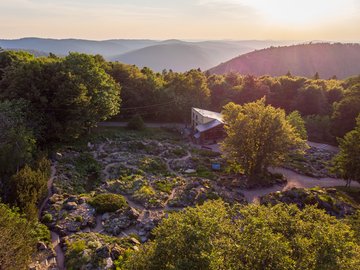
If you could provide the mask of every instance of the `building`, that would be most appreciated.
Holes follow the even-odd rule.
[[[224,137],[224,130],[223,128],[224,124],[222,115],[220,113],[206,110],[197,108],[192,108],[191,122],[193,133],[194,138],[197,143],[214,142]]]

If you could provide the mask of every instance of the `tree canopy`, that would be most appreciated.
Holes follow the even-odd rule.
[[[265,105],[265,100],[263,99],[256,102],[246,104],[241,106],[231,103],[225,106],[223,112],[225,123],[225,130],[227,135],[222,144],[222,148],[228,161],[253,180],[260,176],[266,175],[268,167],[279,165],[287,156],[292,151],[300,150],[305,148],[305,142],[300,136],[297,130],[286,120],[286,116],[284,110]]]
[[[33,231],[33,225],[16,211],[9,208],[7,205],[0,203],[0,269],[15,270],[28,269],[28,264],[32,255],[35,250],[36,242],[36,238]]]
[[[163,220],[154,231],[154,240],[146,244],[130,258],[125,269],[137,270],[168,269],[217,269],[231,270],[276,269],[302,269],[306,270],[317,269],[357,269],[360,262],[359,246],[356,242],[353,231],[350,226],[328,215],[323,211],[310,206],[301,211],[294,205],[288,205],[280,204],[272,207],[268,206],[250,205],[238,208],[225,205],[222,201],[210,201],[194,208],[188,208],[182,212],[170,214],[168,218]]]
[[[340,150],[338,154],[334,157],[333,161],[334,165],[334,171],[337,173],[347,181],[347,186],[350,186],[352,180],[360,182],[360,113],[356,120],[357,123],[355,129],[347,133],[344,137],[339,139],[339,146]]]

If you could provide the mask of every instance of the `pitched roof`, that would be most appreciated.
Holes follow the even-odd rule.
[[[223,117],[221,113],[211,111],[197,108],[193,108],[193,110],[194,110],[203,116],[206,117],[218,120],[219,121],[222,123],[223,123]]]
[[[196,126],[196,130],[200,133],[206,131],[223,124],[223,122],[216,119],[213,120],[205,124],[203,124]]]

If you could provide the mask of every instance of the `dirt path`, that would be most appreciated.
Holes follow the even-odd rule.
[[[295,172],[288,169],[281,168],[277,168],[272,170],[272,172],[281,173],[286,177],[288,181],[286,185],[278,185],[268,188],[264,188],[252,190],[241,190],[248,202],[257,202],[260,197],[267,194],[278,191],[284,191],[295,187],[298,188],[312,188],[317,186],[324,187],[343,186],[345,185],[345,181],[341,179],[331,178],[315,178],[299,174]],[[352,186],[360,187],[360,183],[352,183]]]
[[[59,235],[55,232],[51,230],[51,239],[53,248],[56,254],[56,259],[57,265],[59,270],[66,270],[64,263],[65,260],[63,251],[60,245],[60,239]],[[43,211],[43,210],[47,203],[49,199],[53,194],[52,188],[55,175],[56,175],[56,167],[57,163],[55,162],[54,162],[51,167],[51,175],[47,183],[48,194],[46,198],[44,200],[39,209],[38,216],[39,220],[41,219],[41,215]]]
[[[334,152],[338,152],[339,150],[339,148],[338,147],[326,144],[317,143],[313,142],[307,141],[308,145],[312,147],[318,148],[320,149],[329,151]]]
[[[179,173],[173,170],[170,165],[171,162],[181,161],[185,161],[187,159],[191,157],[191,154],[188,150],[186,156],[180,158],[174,159],[164,158],[166,162],[167,169],[172,173],[176,175],[179,175]],[[160,156],[162,155],[161,153]]]
[[[51,232],[51,238],[53,247],[56,254],[56,258],[57,266],[59,270],[66,270],[65,265],[65,257],[62,249],[60,245],[60,238],[58,234],[52,231]]]
[[[38,218],[39,220],[41,219],[41,215],[43,211],[43,210],[47,203],[50,197],[53,195],[52,188],[53,183],[56,172],[56,163],[57,165],[56,161],[51,167],[51,174],[49,179],[47,183],[47,187],[48,193],[47,197],[46,197],[39,208],[38,214]]]
[[[149,128],[163,128],[163,127],[167,128],[171,127],[180,128],[185,128],[185,124],[181,123],[145,123],[145,126]],[[128,123],[129,122],[100,122],[98,125],[98,126],[103,127],[126,127]]]

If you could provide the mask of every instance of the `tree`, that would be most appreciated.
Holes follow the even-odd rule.
[[[141,130],[145,128],[145,125],[143,120],[141,116],[140,115],[137,115],[133,116],[131,120],[128,122],[127,127],[132,130]]]
[[[238,167],[240,171],[247,175],[250,180],[254,180],[258,177],[267,175],[267,170],[269,166],[275,166],[280,164],[287,157],[290,152],[304,149],[306,146],[305,142],[299,135],[295,128],[286,120],[284,110],[265,105],[265,98],[255,102],[246,104],[242,106],[231,103],[225,106],[223,112],[225,123],[225,129],[227,136],[222,144],[222,148],[229,163]]]
[[[48,161],[46,166],[45,162],[41,162],[41,168],[33,169],[27,165],[17,173],[13,175],[10,181],[10,200],[18,207],[22,210],[28,219],[32,220],[37,219],[37,206],[40,200],[44,198],[46,194],[47,188],[47,183],[49,176],[49,172],[50,164]]]
[[[333,161],[334,165],[333,170],[346,180],[346,186],[350,186],[352,180],[360,182],[360,113],[356,120],[357,124],[354,130],[349,132],[345,135],[343,139],[338,139],[340,151],[334,158]]]
[[[198,70],[193,69],[183,74],[178,74],[174,77],[172,81],[168,83],[167,87],[167,91],[169,91],[169,94],[174,102],[172,106],[168,107],[167,112],[175,118],[170,120],[175,120],[182,121],[186,122],[190,120],[191,116],[191,107],[205,108],[209,105],[210,91],[207,85],[207,79],[205,75]]]
[[[226,228],[230,225],[231,221],[228,215],[226,207],[224,203],[220,201],[215,201],[211,202],[205,202],[204,205],[193,208],[186,208],[183,212],[173,213],[167,219],[163,219],[160,225],[154,229],[154,234],[155,240],[147,245],[128,262],[128,269],[138,270],[142,269],[153,270],[162,269],[195,270],[210,269],[214,247],[213,241],[224,233]]]
[[[20,100],[16,101],[8,101],[0,102],[0,177],[12,174],[21,168],[26,163],[31,161],[35,151],[35,140],[32,129],[28,127],[25,111],[27,103]]]
[[[352,86],[344,92],[344,97],[339,102],[335,102],[333,106],[333,110],[332,119],[333,125],[332,129],[334,134],[339,137],[343,137],[346,133],[354,129],[356,122],[356,118],[360,112],[360,83],[359,83]]]
[[[305,86],[298,90],[298,94],[294,102],[294,109],[300,111],[302,115],[312,115],[317,114],[317,115],[326,113],[327,107],[327,102],[324,91],[322,87],[313,83]]]
[[[120,87],[102,68],[103,65],[99,59],[93,56],[75,53],[72,53],[64,58],[38,58],[28,61],[24,61],[16,65],[12,68],[6,70],[0,85],[0,98],[5,99],[16,100],[22,98],[28,101],[28,111],[31,112],[32,118],[42,132],[39,136],[45,141],[49,141],[66,140],[78,137],[81,134],[98,123],[119,112],[120,96]]]
[[[299,135],[303,140],[307,140],[307,131],[305,127],[305,122],[298,111],[292,111],[286,118],[286,119],[295,129]]]
[[[236,206],[230,207],[219,200],[207,202],[194,208],[188,208],[181,212],[169,214],[168,218],[163,220],[154,231],[154,240],[147,243],[131,256],[125,265],[125,269],[134,270],[172,269],[219,270],[249,270],[258,269],[281,270],[290,270],[301,269],[305,270],[330,269],[358,269],[360,261],[359,247],[351,227],[313,206],[300,210],[294,205],[279,204],[275,206],[263,206],[252,204],[245,206]]]
[[[28,221],[16,211],[11,209],[6,205],[0,203],[0,269],[5,270],[15,270],[28,269],[28,264],[30,261],[31,256],[35,250],[36,239],[35,239],[33,231],[32,224]]]

